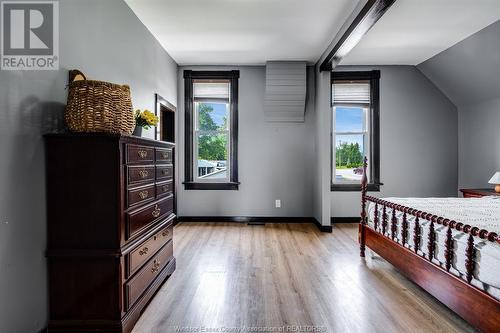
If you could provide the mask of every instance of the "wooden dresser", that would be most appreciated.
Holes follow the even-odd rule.
[[[46,136],[46,169],[47,175],[48,261],[50,313],[49,332],[130,332],[145,307],[162,284],[175,270],[175,259],[173,255],[173,225],[175,214],[174,144],[129,136],[105,134],[54,134]]]
[[[500,196],[500,193],[495,192],[493,189],[459,189],[462,193],[464,198],[478,198],[486,196]]]

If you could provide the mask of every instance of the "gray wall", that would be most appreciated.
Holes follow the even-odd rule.
[[[500,98],[483,102],[459,107],[459,188],[492,188],[488,181],[495,172],[500,171],[500,135],[499,131],[500,119]]]
[[[311,216],[312,204],[312,179],[314,170],[313,153],[313,145],[314,125],[312,120],[314,85],[311,67],[308,71],[308,93],[305,119],[305,123],[282,123],[266,122],[263,109],[265,82],[265,66],[219,67],[190,67],[179,67],[178,80],[179,101],[184,99],[183,69],[202,70],[240,70],[239,89],[239,123],[238,158],[240,187],[238,191],[222,191],[184,190],[182,183],[178,187],[178,215],[186,216]],[[184,104],[179,102],[177,142],[184,147]],[[178,160],[178,179],[180,183],[184,180],[184,149],[177,151]],[[282,199],[282,208],[275,208],[275,199]]]
[[[343,65],[335,70],[368,70],[377,69],[381,70],[380,89],[381,172],[381,182],[385,184],[375,196],[401,196],[405,197],[426,196],[457,196],[457,138],[458,118],[455,106],[423,75],[413,66],[352,67]],[[360,193],[352,192],[331,192],[331,214],[336,217],[347,216],[358,216],[360,211]]]
[[[47,314],[47,288],[45,251],[46,243],[44,152],[42,134],[60,129],[62,125],[62,111],[66,99],[67,69],[79,68],[92,78],[127,84],[131,86],[134,107],[153,109],[155,91],[175,105],[177,101],[177,65],[152,36],[122,0],[60,0],[60,53],[61,69],[57,71],[0,71],[0,182],[0,266],[2,270],[0,277],[0,332],[35,332],[46,326]]]
[[[500,170],[500,137],[498,133],[498,124],[500,124],[500,21],[498,21],[419,65],[418,68],[446,94],[458,106],[459,120],[459,187],[492,187],[487,183],[493,173]]]

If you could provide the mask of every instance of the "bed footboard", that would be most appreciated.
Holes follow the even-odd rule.
[[[361,219],[359,225],[360,256],[365,257],[365,248],[368,247],[396,267],[401,273],[424,289],[475,327],[484,332],[494,332],[500,330],[500,302],[482,290],[471,284],[475,267],[475,237],[500,244],[500,237],[495,233],[438,216],[422,211],[400,205],[367,195],[367,159],[365,158],[363,167],[361,211]],[[465,255],[466,281],[450,273],[454,253],[452,233],[453,228],[468,235]],[[435,229],[437,223],[446,227],[446,236],[444,240],[444,268],[432,262],[436,249],[436,243]],[[420,255],[416,245],[412,250],[408,247],[410,240],[415,244],[420,244],[422,239],[420,223],[423,219],[429,221],[429,237],[426,245],[427,251],[427,256]],[[374,203],[376,213],[373,220],[373,229],[368,225],[367,206],[368,202]],[[398,240],[396,211],[402,212],[401,235]],[[415,216],[413,234],[409,234],[408,215]],[[392,209],[392,214],[386,214],[388,209]],[[383,211],[379,218],[379,210]],[[382,233],[378,232],[381,228]]]

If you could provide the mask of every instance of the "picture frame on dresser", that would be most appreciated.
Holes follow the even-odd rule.
[[[159,119],[158,126],[155,127],[155,140],[157,140],[174,143],[176,142],[176,119],[177,109],[174,105],[157,93],[155,93],[155,114]],[[174,199],[174,212],[177,216],[177,184],[174,180],[178,177],[174,177],[173,187]],[[176,148],[175,145],[172,149],[173,173],[176,174],[176,167],[175,156]],[[174,225],[178,224],[177,217],[174,220]]]
[[[155,114],[159,119],[158,126],[155,126],[155,140],[171,142],[175,143],[175,137],[176,133],[175,124],[176,107],[174,105],[157,93],[155,93]]]

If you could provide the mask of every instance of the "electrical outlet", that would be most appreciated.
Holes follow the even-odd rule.
[[[276,201],[275,199],[275,207],[277,208],[281,208],[281,200],[277,199]]]

